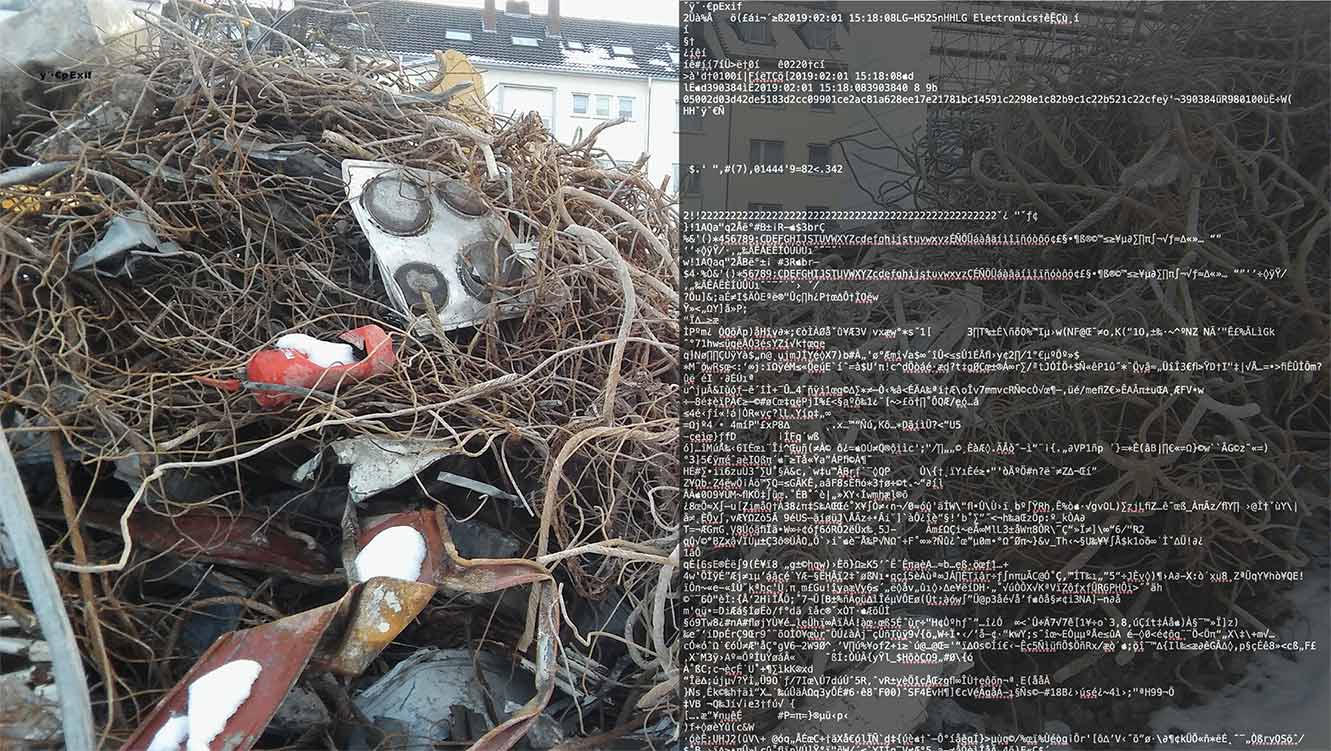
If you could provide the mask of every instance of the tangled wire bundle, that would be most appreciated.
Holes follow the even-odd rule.
[[[557,142],[534,115],[509,121],[418,91],[397,62],[353,56],[317,58],[293,43],[291,54],[265,55],[193,33],[172,20],[153,18],[161,42],[113,70],[98,71],[74,108],[53,114],[53,127],[74,124],[105,102],[125,115],[110,126],[70,129],[43,146],[51,172],[34,188],[0,188],[13,203],[0,222],[0,408],[34,430],[15,439],[52,434],[64,512],[45,516],[49,531],[72,546],[62,563],[88,584],[79,635],[101,678],[96,697],[113,735],[131,728],[170,681],[173,655],[160,651],[191,609],[151,599],[141,578],[146,556],[130,539],[90,532],[75,522],[80,511],[172,515],[200,507],[271,514],[272,524],[301,529],[320,544],[336,540],[335,517],[293,503],[318,494],[270,479],[334,440],[356,436],[421,439],[470,463],[471,474],[518,492],[533,514],[509,523],[529,556],[570,575],[566,599],[618,597],[629,616],[622,634],[579,634],[571,648],[586,651],[607,640],[627,644],[627,656],[609,692],[630,709],[647,692],[654,721],[672,712],[677,525],[677,218],[671,197],[645,179],[641,166],[604,168],[592,134],[575,146]],[[316,167],[348,158],[380,160],[457,177],[482,190],[520,238],[539,247],[538,263],[526,282],[536,301],[524,317],[420,335],[391,308],[341,184]],[[305,394],[278,411],[261,410],[249,393],[226,394],[195,379],[239,372],[251,354],[291,331],[327,339],[370,322],[390,330],[400,363],[392,374]],[[104,233],[111,218],[141,211],[160,240],[178,243],[182,255],[138,258],[128,279],[72,270],[71,263]],[[269,583],[251,595],[247,611],[268,620],[318,598]],[[645,715],[629,712],[586,730],[628,732]],[[302,154],[283,164],[251,157],[274,144]],[[24,596],[11,576],[0,604],[21,610]],[[131,500],[107,487],[115,467],[135,490]],[[197,495],[178,490],[202,479]]]

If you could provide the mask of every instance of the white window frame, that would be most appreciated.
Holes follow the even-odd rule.
[[[585,92],[572,92],[572,107],[571,111],[573,116],[578,117],[591,117],[592,109],[592,94]],[[585,97],[587,106],[583,112],[578,112],[576,103],[578,97]]]
[[[511,36],[511,42],[513,46],[528,47],[536,48],[540,46],[539,39],[534,37],[518,36]]]
[[[500,84],[498,88],[498,106],[499,114],[506,115],[510,114],[505,102],[505,93],[510,90],[517,90],[549,92],[551,99],[550,123],[547,125],[550,131],[555,132],[557,117],[557,88],[549,87],[509,84]]]
[[[629,103],[629,116],[623,119],[627,121],[636,121],[636,98],[632,96],[618,96],[616,102],[618,106],[615,111],[617,117],[623,117],[624,108],[623,106],[626,99]]]
[[[610,119],[612,110],[611,104],[613,97],[608,94],[596,94],[594,103],[593,116],[600,119]],[[605,105],[605,113],[602,114],[600,105],[604,99]]]
[[[763,103],[755,102],[749,106],[754,108],[769,109],[785,109],[785,103],[780,98],[783,94],[783,90],[768,92],[758,91],[757,84],[752,78],[749,83],[748,88],[750,95],[755,97],[762,96],[771,96],[777,100],[773,103]]]
[[[472,36],[469,31],[454,29],[446,29],[445,38],[452,41],[459,41],[472,42]]]
[[[835,105],[831,103],[810,103],[809,108],[811,112],[824,113],[830,113],[835,111]],[[825,83],[820,81],[815,83],[813,87],[813,94],[818,95],[827,93]]]
[[[703,193],[703,189],[702,176],[701,172],[691,174],[683,172],[681,167],[680,182],[677,188],[678,195],[692,197],[701,197]],[[689,191],[690,178],[694,178],[693,182],[693,186],[697,190]]]
[[[750,164],[775,165],[785,163],[786,155],[785,141],[780,139],[750,139]],[[771,160],[772,155],[767,152],[780,149],[780,158],[775,161]],[[758,159],[754,159],[754,151],[755,145],[758,149]]]

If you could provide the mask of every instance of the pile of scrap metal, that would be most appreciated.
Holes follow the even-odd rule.
[[[353,9],[325,10],[317,26],[231,4],[181,3],[135,13],[140,44],[112,55],[83,53],[78,82],[49,113],[33,105],[0,135],[0,578],[0,746],[176,748],[586,748],[678,745],[679,718],[678,246],[676,205],[636,164],[606,169],[594,135],[579,144],[558,143],[535,115],[502,119],[486,110],[480,79],[455,52],[438,54],[453,70],[428,82],[390,57],[339,44],[336,29],[366,23]],[[0,42],[12,21],[52,11],[36,3],[0,18]]]

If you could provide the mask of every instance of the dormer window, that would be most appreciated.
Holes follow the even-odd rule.
[[[834,24],[822,22],[808,22],[799,27],[798,34],[808,49],[830,50],[838,47],[836,36],[836,28]]]
[[[628,46],[612,45],[611,51],[614,56],[625,57],[631,57],[634,53],[632,48]]]
[[[447,29],[445,35],[446,39],[454,41],[460,41],[469,42],[473,40],[470,32],[462,30],[451,29]]]
[[[773,37],[769,23],[765,20],[734,23],[734,30],[742,42],[757,44],[773,44]]]
[[[534,47],[539,47],[539,40],[535,38],[531,37],[514,36],[511,38],[513,46]]]

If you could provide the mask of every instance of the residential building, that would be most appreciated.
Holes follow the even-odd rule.
[[[828,6],[809,3],[745,2],[741,22],[731,22],[732,14],[715,13],[711,22],[691,25],[688,30],[710,57],[753,65],[746,93],[756,98],[750,103],[734,103],[702,111],[686,109],[681,124],[690,158],[709,167],[702,170],[700,190],[681,196],[681,208],[748,208],[806,212],[869,209],[909,202],[909,191],[891,189],[904,182],[890,171],[904,168],[889,148],[893,138],[906,143],[926,122],[923,105],[879,107],[821,102],[781,103],[781,94],[851,94],[857,71],[898,70],[925,72],[930,39],[910,27],[826,22],[783,22],[771,18],[827,14]],[[760,170],[779,163],[831,168],[826,174],[798,174],[775,179]],[[814,61],[829,80],[816,81],[779,65],[791,60]],[[710,165],[746,165],[751,169],[713,169]],[[836,11],[854,7],[850,4],[840,4]]]
[[[1074,2],[1055,5],[1027,1],[951,0],[947,2],[856,3],[744,2],[742,14],[714,12],[709,21],[692,23],[686,30],[709,58],[753,65],[745,94],[784,93],[829,93],[849,96],[882,92],[899,85],[903,94],[992,92],[1033,66],[1056,81],[1066,72],[1066,61],[1096,41],[1148,34],[1168,3]],[[705,166],[697,189],[681,196],[681,208],[760,207],[812,211],[830,205],[835,209],[914,208],[926,180],[964,175],[975,149],[986,145],[993,109],[979,106],[949,107],[919,103],[781,104],[770,98],[711,107],[686,107],[680,124],[689,158]],[[709,168],[713,165],[768,166],[778,162],[834,166],[835,173],[773,180],[769,174]],[[975,20],[979,15],[1054,8],[1077,20],[1069,24],[985,23]],[[933,25],[863,21],[886,9],[899,14],[927,11],[951,19]],[[829,80],[810,83],[788,61],[809,61]],[[849,23],[858,12],[861,23]]]
[[[614,162],[627,165],[647,156],[647,173],[656,185],[668,177],[673,190],[677,187],[678,143],[677,86],[679,58],[678,27],[560,16],[559,0],[548,0],[545,15],[533,14],[528,3],[508,1],[501,10],[490,0],[482,9],[397,0],[384,0],[362,6],[373,33],[365,42],[393,54],[427,79],[438,70],[433,51],[453,49],[465,54],[483,75],[492,111],[506,116],[537,112],[560,141],[574,144],[599,124],[621,117],[625,122],[602,131],[596,142]]]

